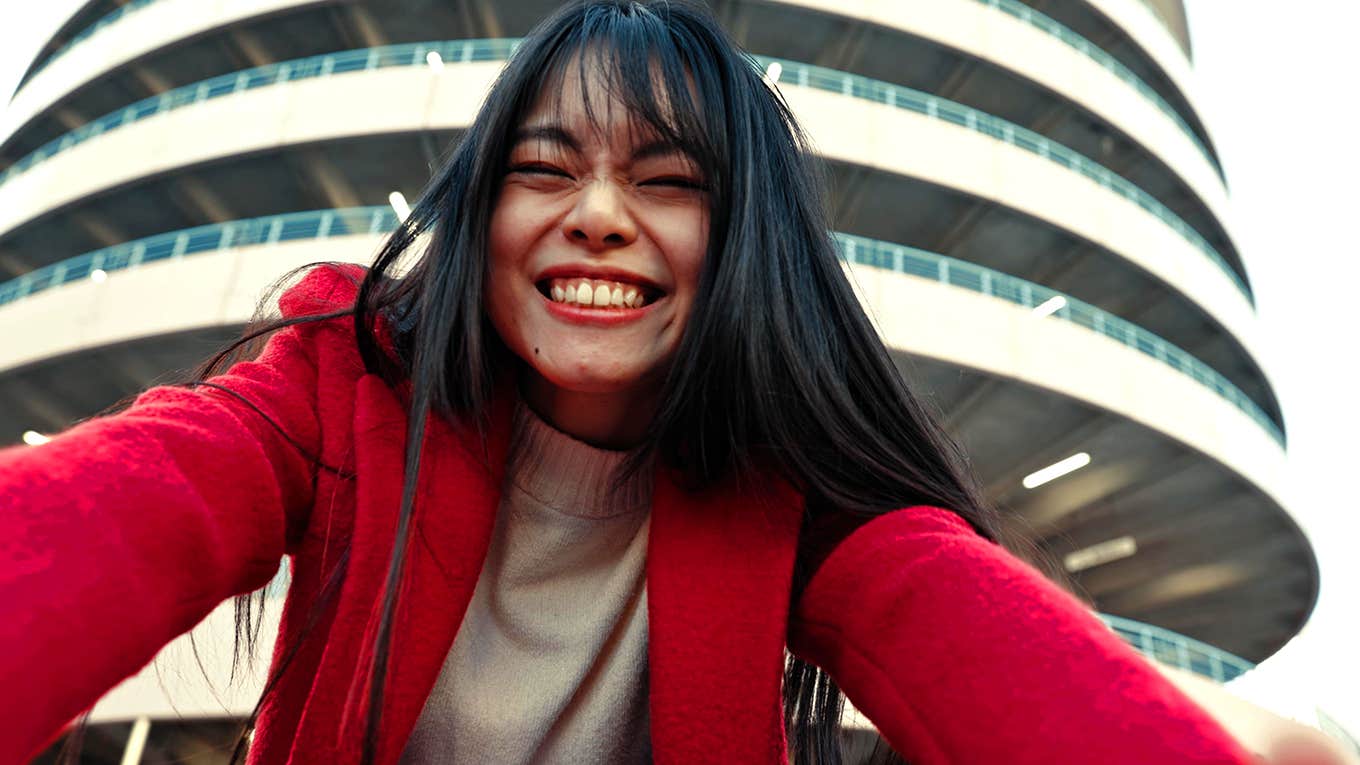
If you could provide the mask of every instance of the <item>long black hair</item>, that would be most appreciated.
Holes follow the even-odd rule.
[[[826,517],[865,519],[904,506],[927,504],[951,509],[994,541],[1002,530],[969,477],[961,453],[910,390],[861,306],[837,258],[826,213],[822,173],[787,104],[702,5],[683,0],[577,0],[560,9],[525,38],[498,78],[472,124],[364,275],[354,308],[315,319],[352,314],[357,345],[367,368],[395,386],[410,382],[403,485],[398,525],[373,647],[374,666],[357,669],[369,678],[364,762],[373,762],[398,596],[414,524],[422,439],[431,416],[478,424],[482,431],[499,370],[524,363],[510,356],[485,315],[488,230],[513,133],[537,100],[568,75],[603,84],[638,125],[687,150],[708,182],[710,234],[697,295],[657,410],[633,459],[623,465],[620,479],[656,459],[678,470],[694,488],[771,468],[804,493],[807,511],[796,569],[794,598],[810,577],[826,541],[811,531]],[[829,676],[816,667],[791,656],[784,677],[785,720],[794,763],[840,763],[839,720],[843,698]],[[250,595],[238,600],[238,640],[254,648]],[[202,369],[204,376],[222,366],[240,344],[286,324],[259,325]],[[267,698],[300,646],[285,649],[265,688]],[[331,574],[315,609],[323,609],[343,575],[343,565]],[[397,354],[389,354],[376,334],[380,322],[393,329]],[[251,730],[265,697],[245,725]]]
[[[989,537],[995,524],[962,470],[959,451],[910,392],[842,272],[826,219],[822,178],[791,112],[704,7],[681,0],[588,0],[567,4],[528,35],[501,74],[464,139],[429,184],[403,225],[384,246],[360,287],[355,319],[359,348],[367,366],[397,384],[409,379],[414,385],[407,457],[408,483],[414,483],[419,439],[430,410],[457,420],[481,417],[491,396],[497,362],[505,352],[484,314],[487,231],[512,133],[530,107],[574,66],[585,87],[590,66],[636,121],[693,154],[710,185],[710,239],[695,304],[657,412],[633,465],[656,453],[701,486],[750,467],[753,455],[771,458],[788,479],[840,510],[872,514],[918,501],[951,507]],[[383,353],[373,331],[379,316],[395,317],[403,359],[396,365]],[[393,278],[393,267],[423,233],[431,242],[406,274]]]

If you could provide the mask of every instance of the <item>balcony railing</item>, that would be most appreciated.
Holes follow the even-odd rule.
[[[1151,87],[1128,68],[1097,45],[1062,24],[1018,0],[974,0],[1013,16],[1056,38],[1088,57],[1126,83],[1168,117],[1183,132],[1219,175],[1223,177],[1222,168],[1197,135],[1180,114]],[[154,3],[159,0],[131,0],[124,5],[95,21],[34,67],[30,78],[48,66],[55,60],[97,32],[122,19],[132,12]],[[1146,0],[1140,1],[1160,17],[1160,13]]]
[[[1248,301],[1254,305],[1253,295],[1244,280],[1203,236],[1153,196],[1123,177],[1081,154],[1028,129],[970,107],[919,91],[860,76],[815,66],[765,57],[755,57],[766,67],[777,61],[781,68],[779,81],[860,98],[915,112],[968,128],[1040,156],[1080,174],[1135,204],[1158,219],[1177,233],[1221,270]]]
[[[427,66],[426,56],[432,51],[439,53],[443,61],[453,63],[507,60],[520,41],[516,39],[489,39],[389,46],[355,50],[276,63],[219,76],[170,90],[136,102],[74,129],[34,150],[0,174],[0,186],[37,165],[80,144],[133,123],[210,100],[288,82],[391,67]]]
[[[98,272],[105,274],[146,264],[206,252],[256,245],[265,245],[300,239],[319,239],[351,235],[380,235],[394,231],[398,221],[391,207],[381,206],[285,214],[213,224],[153,236],[104,248],[37,269],[0,285],[0,306],[42,291],[88,278]]]
[[[98,19],[83,29],[52,53],[33,67],[29,79],[44,69],[57,59],[99,31],[115,23],[131,13],[159,0],[130,0],[124,4]]]
[[[1284,433],[1255,402],[1225,377],[1194,356],[1143,328],[1089,304],[1037,284],[965,261],[918,249],[839,233],[843,257],[848,261],[919,276],[1006,300],[1025,307],[1036,307],[1056,297],[1064,297],[1064,305],[1053,315],[1091,330],[1156,359],[1190,377],[1231,403],[1265,430],[1281,447],[1285,445]]]
[[[519,43],[518,39],[490,39],[398,45],[356,50],[283,62],[212,78],[139,101],[76,129],[36,149],[0,175],[0,186],[36,165],[79,144],[132,123],[201,102],[285,82],[391,67],[427,66],[427,56],[433,51],[446,63],[506,60]],[[765,69],[777,61],[782,69],[779,81],[860,98],[914,112],[961,126],[1033,153],[1080,174],[1132,202],[1164,223],[1217,266],[1250,303],[1254,299],[1244,280],[1206,239],[1157,199],[1123,177],[1067,147],[1013,123],[963,105],[919,91],[852,74],[801,63],[761,56],[754,59]]]
[[[1101,48],[1074,31],[1019,0],[974,0],[998,9],[1030,24],[1065,43],[1088,57],[1134,89],[1173,122],[1186,136],[1218,175],[1221,181],[1225,179],[1222,167],[1205,145],[1199,136],[1175,108],[1170,105],[1162,96],[1125,65]],[[1165,17],[1146,0],[1139,0],[1165,25]]]
[[[1162,663],[1195,673],[1223,684],[1255,668],[1254,664],[1232,654],[1202,642],[1159,627],[1112,615],[1100,614],[1100,618],[1121,637],[1145,655]]]
[[[835,235],[843,260],[925,278],[1002,299],[1026,307],[1035,307],[1055,297],[1064,296],[1066,303],[1052,316],[1096,332],[1155,359],[1209,388],[1252,419],[1283,447],[1285,440],[1281,430],[1256,403],[1226,378],[1195,357],[1141,327],[1062,293],[982,266],[919,249],[846,234]],[[0,305],[71,282],[148,263],[200,253],[254,245],[267,245],[291,240],[388,233],[398,225],[396,215],[388,206],[284,214],[203,226],[122,243],[41,268],[0,285]]]

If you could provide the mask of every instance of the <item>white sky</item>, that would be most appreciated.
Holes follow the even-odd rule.
[[[1257,296],[1268,369],[1281,399],[1290,436],[1292,511],[1315,547],[1322,571],[1321,597],[1313,616],[1299,637],[1233,688],[1259,703],[1303,716],[1311,699],[1360,737],[1360,615],[1358,607],[1360,502],[1349,482],[1357,476],[1355,440],[1360,430],[1360,407],[1356,399],[1359,344],[1345,327],[1355,319],[1360,278],[1360,240],[1348,233],[1360,219],[1356,184],[1360,177],[1360,151],[1356,142],[1356,29],[1360,27],[1360,4],[1350,0],[1293,0],[1288,4],[1255,0],[1187,0],[1202,109],[1229,176],[1237,234]]]
[[[1360,429],[1358,342],[1345,330],[1360,299],[1360,245],[1353,231],[1359,218],[1360,149],[1356,144],[1358,58],[1354,31],[1360,28],[1360,4],[1352,0],[1293,0],[1288,4],[1255,0],[1187,0],[1194,45],[1200,107],[1224,161],[1231,186],[1238,237],[1258,299],[1266,365],[1282,401],[1289,429],[1294,515],[1313,541],[1322,569],[1321,599],[1306,629],[1281,652],[1233,686],[1233,690],[1279,712],[1309,720],[1315,703],[1360,736],[1360,618],[1356,584],[1360,582],[1359,501],[1349,481],[1357,475],[1355,442]],[[24,67],[63,18],[79,5],[78,0],[50,0],[45,4],[0,0],[8,6],[0,15],[0,104],[6,103]]]

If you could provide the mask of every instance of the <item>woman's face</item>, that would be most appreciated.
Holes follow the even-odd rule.
[[[621,105],[605,103],[603,86],[582,88],[574,67],[569,67],[557,99],[542,99],[518,128],[490,224],[490,261],[486,311],[506,346],[527,362],[530,378],[523,387],[537,411],[568,432],[573,413],[591,422],[651,420],[649,410],[675,352],[692,308],[708,236],[707,180],[686,153],[639,128]],[[608,433],[573,433],[601,443],[621,440]],[[588,117],[585,99],[590,97],[595,124]]]

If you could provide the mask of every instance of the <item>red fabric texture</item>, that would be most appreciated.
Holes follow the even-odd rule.
[[[914,506],[876,518],[848,537],[828,558],[805,591],[791,621],[790,648],[840,678],[848,698],[872,720],[896,750],[916,765],[955,763],[1245,763],[1253,760],[1208,714],[1200,710],[1074,598],[999,547],[981,538],[958,515],[936,508]]]
[[[0,697],[0,763],[23,763],[57,735],[61,727],[228,597],[261,587],[288,553],[294,573],[273,662],[305,631],[309,636],[262,713],[249,760],[258,765],[357,762],[362,745],[367,679],[355,670],[366,665],[396,527],[406,421],[400,395],[363,370],[348,318],[289,327],[274,336],[258,359],[213,380],[237,395],[208,387],[152,389],[123,413],[82,424],[43,446],[0,450],[0,678],[9,692]],[[787,608],[803,503],[782,484],[719,486],[704,493],[685,492],[664,469],[658,471],[647,564],[651,728],[655,763],[785,763],[780,694],[784,646],[827,669],[897,749],[917,763],[1245,763],[1250,760],[1219,727],[1073,600],[944,510],[911,507],[870,521],[837,546],[806,588],[791,619]],[[433,417],[426,432],[415,519],[378,740],[377,764],[395,764],[456,634],[488,548],[509,432],[510,395],[494,404],[486,451],[478,434]],[[316,269],[280,300],[285,317],[322,313],[353,303],[360,269]],[[311,607],[325,583],[341,574],[339,592],[315,619]],[[287,435],[270,425],[251,405],[269,415]]]
[[[100,694],[147,663],[161,645],[193,626],[225,597],[258,588],[271,579],[297,526],[290,528],[283,508],[307,506],[313,497],[309,470],[299,453],[221,390],[158,388],[145,393],[121,415],[88,421],[45,445],[0,450],[0,685],[7,689],[0,704],[0,763],[22,762]],[[318,426],[308,404],[317,375],[302,348],[303,332],[289,332],[274,339],[257,363],[242,364],[217,381],[257,401],[301,442],[314,442]]]

